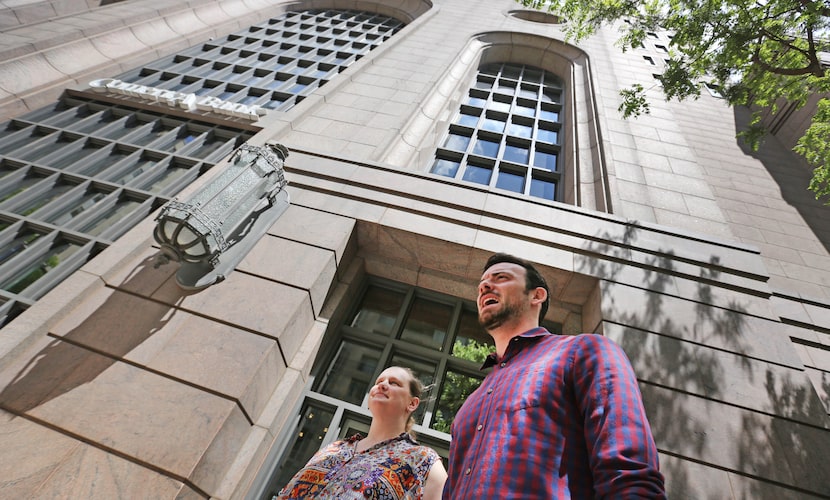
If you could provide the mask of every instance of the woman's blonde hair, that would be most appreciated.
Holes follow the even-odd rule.
[[[406,367],[398,366],[394,368],[399,368],[405,371],[409,378],[409,388],[410,396],[414,397],[421,398],[426,389],[422,382],[417,378],[412,369]],[[415,424],[414,411],[409,416],[404,430],[414,439],[416,435],[412,429]]]

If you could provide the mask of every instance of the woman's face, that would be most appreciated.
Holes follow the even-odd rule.
[[[376,416],[378,411],[398,413],[407,415],[416,410],[420,400],[410,394],[410,377],[407,371],[398,367],[390,367],[382,372],[369,392],[369,407]]]

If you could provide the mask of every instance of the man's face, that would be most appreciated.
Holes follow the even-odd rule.
[[[526,289],[526,271],[521,265],[504,262],[495,264],[486,270],[482,276],[478,289],[478,297],[477,304],[480,324],[487,330],[492,330],[502,325],[508,320],[524,313],[530,308],[530,293]]]

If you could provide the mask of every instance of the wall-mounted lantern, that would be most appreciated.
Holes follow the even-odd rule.
[[[160,266],[172,260],[182,263],[175,278],[180,287],[187,289],[200,289],[222,280],[235,268],[253,246],[289,205],[289,196],[285,188],[287,182],[284,176],[283,163],[289,153],[285,146],[278,144],[267,144],[261,147],[245,144],[236,150],[224,170],[185,201],[173,200],[164,205],[156,220],[154,238],[161,246]]]

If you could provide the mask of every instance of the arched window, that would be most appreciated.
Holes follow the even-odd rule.
[[[561,199],[562,154],[562,80],[552,73],[527,65],[507,63],[490,63],[481,67],[473,79],[467,94],[450,125],[445,138],[436,152],[430,172],[441,175],[549,200]]]

